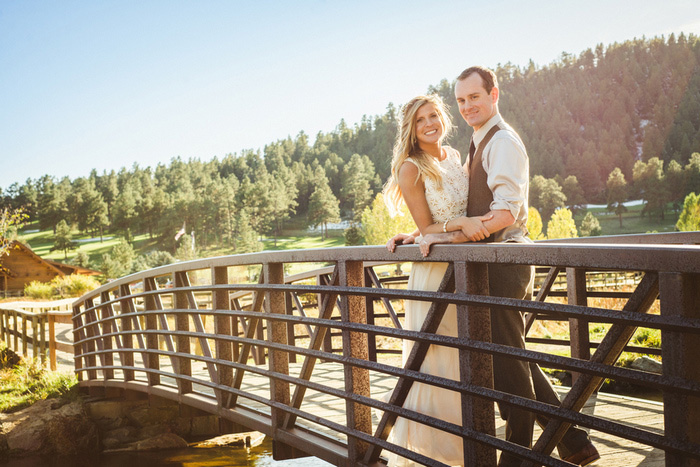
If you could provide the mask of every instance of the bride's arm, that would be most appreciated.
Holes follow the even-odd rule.
[[[425,195],[425,188],[423,183],[420,179],[418,169],[413,163],[406,162],[399,168],[398,181],[399,185],[404,200],[421,235],[425,236],[432,233],[439,233],[443,232],[443,223],[438,223],[434,222]]]
[[[448,230],[453,230],[446,233],[442,233],[427,235],[423,238],[420,244],[420,248],[423,256],[428,256],[431,245],[435,244],[464,243],[470,241],[477,241],[487,237],[491,234],[513,224],[515,220],[509,210],[493,210],[483,216],[475,217],[461,217],[448,222]],[[456,226],[460,230],[455,230]]]

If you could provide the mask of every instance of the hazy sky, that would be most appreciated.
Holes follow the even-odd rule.
[[[531,59],[538,65],[550,64],[564,52],[577,54],[596,45],[679,32],[700,34],[700,11],[697,0],[479,1],[276,1],[67,1],[0,0],[0,188],[47,174],[74,178],[87,175],[93,167],[100,172],[134,165],[153,166],[177,156],[207,160],[252,148],[304,131],[312,138],[320,131],[331,132],[343,117],[351,126],[364,116],[384,113],[388,103],[400,104],[445,79],[452,80],[464,68],[475,63],[490,66],[508,62],[522,66]]]

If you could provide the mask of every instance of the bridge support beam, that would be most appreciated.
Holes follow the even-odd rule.
[[[347,427],[369,434],[372,434],[371,407],[346,400]],[[348,331],[344,329],[342,333],[343,353],[345,357],[368,360],[368,338],[366,333]],[[342,295],[341,300],[341,318],[343,322],[359,323],[366,324],[366,317],[365,300],[363,296],[351,295]],[[345,391],[363,396],[370,397],[369,370],[346,365],[344,369],[345,377]],[[362,261],[340,261],[338,264],[340,285],[351,287],[364,287],[364,270]],[[369,447],[367,443],[350,436],[348,436],[348,458],[351,465],[362,460]]]
[[[491,327],[490,308],[483,306],[458,305],[457,309],[458,313],[458,338],[487,342],[491,342]],[[492,356],[484,353],[459,350],[460,380],[464,385],[475,385],[487,388],[493,388]],[[464,428],[478,432],[495,435],[494,402],[462,394],[462,419]],[[469,263],[457,260],[454,264],[455,278],[455,292],[479,295],[489,295],[487,264],[481,263]],[[492,447],[464,438],[464,465],[496,466],[496,450]]]
[[[661,316],[696,319],[700,319],[700,274],[659,273]],[[670,378],[682,378],[700,383],[700,366],[697,362],[697,356],[700,352],[700,335],[696,334],[662,331],[662,348],[663,376]],[[700,419],[697,415],[700,411],[700,397],[670,392],[663,393],[665,436],[680,441],[686,441],[700,444]],[[664,464],[669,467],[700,467],[700,460],[686,455],[667,451]]]

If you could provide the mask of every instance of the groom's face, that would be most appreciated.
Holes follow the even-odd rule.
[[[477,130],[487,122],[497,112],[498,88],[494,87],[489,94],[484,87],[482,77],[477,73],[473,73],[466,78],[457,82],[455,86],[455,95],[459,108],[460,113],[469,126]]]

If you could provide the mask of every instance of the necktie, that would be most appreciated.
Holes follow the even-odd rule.
[[[469,156],[468,167],[471,168],[471,164],[475,153],[476,152],[476,148],[472,139],[470,142],[469,152]]]

